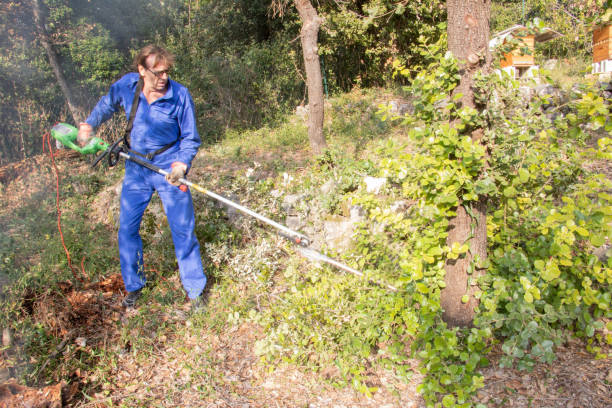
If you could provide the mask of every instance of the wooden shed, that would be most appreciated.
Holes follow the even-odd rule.
[[[612,25],[608,24],[607,25],[597,26],[593,31],[593,38],[592,42],[593,46],[593,56],[592,73],[597,74],[608,73],[612,72],[612,40],[611,42]]]

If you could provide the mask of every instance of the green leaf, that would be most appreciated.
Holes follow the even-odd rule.
[[[592,325],[588,325],[586,328],[585,334],[589,337],[592,337],[594,334],[595,330],[593,326]]]
[[[455,396],[451,394],[447,394],[449,395],[445,395],[442,400],[442,405],[447,408],[450,408],[455,407]]]
[[[418,282],[420,283],[417,283],[416,287],[419,292],[425,294],[429,293],[429,289],[424,283]]]
[[[526,183],[529,179],[529,177],[530,175],[528,170],[522,168],[518,170],[519,180],[522,183]]]
[[[586,229],[582,227],[577,227],[575,230],[578,234],[584,237],[585,237],[589,236],[589,231]]]
[[[605,236],[601,235],[591,235],[590,240],[591,244],[596,247],[600,247],[600,246],[604,245],[605,241]]]
[[[505,188],[504,189],[504,197],[511,198],[516,196],[516,190],[514,187],[510,186]]]
[[[491,177],[487,177],[479,180],[474,183],[474,192],[477,194],[487,195],[497,192],[497,188],[494,181]]]
[[[467,244],[460,245],[459,242],[453,242],[451,248],[451,252],[455,254],[462,254],[468,251],[469,249],[469,245]]]

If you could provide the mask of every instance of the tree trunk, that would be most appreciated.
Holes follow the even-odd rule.
[[[487,254],[486,215],[487,206],[485,197],[481,197],[479,201],[470,206],[473,217],[461,202],[456,211],[456,216],[450,221],[447,245],[451,246],[455,242],[463,244],[469,241],[470,250],[466,255],[455,260],[447,260],[445,267],[446,273],[445,281],[446,286],[441,292],[441,305],[443,309],[443,320],[451,327],[465,327],[472,324],[475,308],[479,303],[473,296],[476,291],[476,279],[485,272],[481,265],[486,259]],[[453,94],[462,93],[460,105],[478,109],[475,103],[473,88],[473,75],[479,70],[489,70],[490,56],[488,50],[489,32],[490,0],[447,0],[448,24],[447,28],[448,38],[448,49],[459,61],[461,80]],[[476,129],[471,132],[471,139],[481,141],[484,129]],[[469,300],[464,303],[462,297],[468,294]],[[470,275],[470,264],[472,270]]]
[[[318,52],[318,33],[322,20],[319,16],[309,0],[294,0],[295,5],[302,21],[301,38],[306,75],[306,79],[308,92],[308,104],[309,108],[308,119],[308,135],[311,147],[315,154],[320,154],[327,146],[323,132],[324,112],[324,99],[322,77]]]
[[[65,98],[70,111],[73,117],[75,124],[77,124],[85,119],[83,111],[78,106],[75,102],[71,91],[62,72],[57,56],[54,51],[48,37],[43,20],[40,5],[40,0],[32,0],[32,7],[36,26],[42,46],[45,50],[52,68],[55,76]]]

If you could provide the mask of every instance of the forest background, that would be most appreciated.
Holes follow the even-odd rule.
[[[306,104],[305,76],[299,38],[300,20],[296,10],[289,6],[281,19],[272,12],[270,0],[169,0],[165,1],[123,0],[94,1],[78,0],[5,1],[0,13],[0,32],[5,33],[0,40],[0,98],[0,165],[41,153],[40,135],[58,121],[73,122],[66,101],[40,40],[41,34],[35,22],[35,5],[40,7],[42,24],[78,108],[85,115],[113,81],[128,71],[134,54],[143,44],[156,43],[166,46],[177,55],[176,68],[171,77],[190,88],[196,104],[200,133],[208,144],[220,139],[228,129],[248,129],[271,123],[300,104]],[[393,60],[409,66],[413,73],[430,62],[431,54],[424,53],[417,45],[436,42],[445,32],[446,3],[437,0],[415,1],[376,0],[360,1],[323,1],[317,2],[317,11],[324,21],[319,37],[319,51],[326,95],[332,95],[359,87],[396,87],[408,81],[405,77],[394,77]],[[538,45],[536,56],[540,62],[552,58],[569,60],[576,73],[588,66],[591,53],[590,21],[603,11],[603,1],[514,0],[492,2],[491,33],[539,18],[549,27],[565,35],[553,42]]]

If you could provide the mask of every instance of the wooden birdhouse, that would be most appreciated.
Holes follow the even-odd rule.
[[[593,57],[592,72],[595,74],[599,74],[612,72],[612,40],[611,42],[612,25],[608,24],[609,25],[597,26],[593,31]]]

